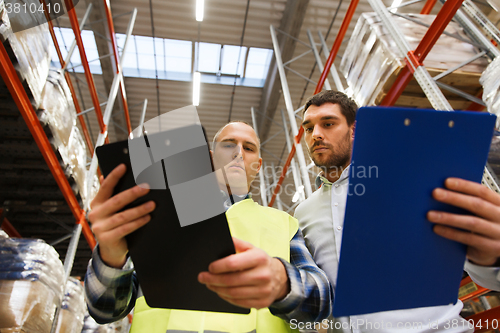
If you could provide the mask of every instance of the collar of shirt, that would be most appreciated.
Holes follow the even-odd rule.
[[[226,210],[230,208],[234,202],[235,203],[236,203],[245,199],[250,198],[251,198],[251,193],[247,193],[246,195],[231,195],[233,196],[229,197],[228,193],[222,190],[221,189],[221,194],[222,198],[224,201],[224,207]]]
[[[348,179],[349,175],[350,165],[348,165],[342,172],[338,180],[333,183],[329,181],[326,177],[323,176],[323,171],[320,172],[317,176],[315,180],[315,184],[318,189],[323,185],[330,186],[334,184],[342,182],[346,179]]]

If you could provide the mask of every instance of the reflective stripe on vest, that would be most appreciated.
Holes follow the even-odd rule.
[[[264,333],[294,332],[285,321],[272,315],[267,308],[258,310],[252,309],[249,315],[240,314],[151,308],[147,306],[144,297],[140,297],[136,301],[132,325],[130,333]],[[290,241],[298,230],[298,221],[286,213],[272,208],[261,206],[250,199],[246,199],[231,206],[226,213],[229,226],[232,236],[246,241],[264,250],[272,257],[279,257],[289,261],[290,253]]]

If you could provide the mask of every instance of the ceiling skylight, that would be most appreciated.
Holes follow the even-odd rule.
[[[204,43],[200,43],[199,47],[198,64],[198,71],[200,72],[217,73],[219,70],[220,60],[221,44]]]
[[[245,77],[248,78],[258,79],[265,78],[269,69],[270,62],[273,55],[273,51],[269,49],[255,48],[250,48],[247,61]]]
[[[244,68],[247,49],[246,47],[242,47],[229,45],[224,45],[222,51],[222,62],[221,73],[231,75],[238,75],[242,78]]]
[[[82,30],[81,35],[85,51],[91,72],[97,74],[102,74],[101,66],[93,32],[88,30]],[[65,59],[68,53],[67,51],[75,39],[72,29],[60,28],[62,29],[54,28],[55,33],[63,58]],[[69,64],[67,64],[67,68],[70,69],[75,66],[74,70],[80,73],[84,72],[83,66],[79,66],[81,63],[78,47],[75,47],[75,51],[73,53]],[[56,63],[56,67],[60,67],[60,63],[54,46],[52,43],[52,61]]]
[[[203,42],[199,43],[188,41],[158,38],[131,35],[128,42],[127,52],[121,66],[125,77],[156,78],[157,74],[159,79],[183,81],[192,81],[192,73],[196,70],[201,72],[201,82],[208,83],[231,85],[235,83],[242,86],[263,87],[266,79],[273,51],[269,49],[240,47],[232,45],[223,45]],[[73,30],[64,28],[55,28],[63,57],[67,54],[67,50],[74,39]],[[92,31],[83,30],[82,37],[89,61],[99,58]],[[67,67],[76,66],[74,71],[82,73],[84,68],[80,65],[80,59],[77,48],[71,58],[72,64]],[[126,36],[122,34],[116,34],[117,44],[121,55]],[[102,74],[99,60],[90,63],[91,71],[95,74]],[[57,68],[59,63],[55,49],[52,58]],[[195,47],[199,55],[192,51]]]

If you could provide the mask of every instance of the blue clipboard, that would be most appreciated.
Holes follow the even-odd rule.
[[[347,199],[345,218],[333,312],[333,317],[338,317],[401,309],[454,304],[457,300],[466,252],[464,245],[443,238],[432,232],[433,224],[426,219],[426,214],[430,209],[459,213],[465,211],[437,202],[430,194],[435,187],[444,187],[445,178],[457,177],[480,182],[492,138],[496,116],[486,113],[377,107],[363,107],[358,110],[349,183],[350,193]]]

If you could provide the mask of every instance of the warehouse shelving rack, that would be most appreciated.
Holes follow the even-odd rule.
[[[79,50],[81,60],[90,93],[99,124],[100,130],[96,146],[109,142],[107,128],[117,93],[120,91],[127,127],[128,133],[132,131],[124,86],[123,76],[120,64],[125,56],[127,43],[133,29],[137,13],[137,8],[132,11],[121,56],[120,59],[116,42],[112,15],[108,1],[103,0],[110,40],[114,52],[112,53],[115,75],[104,113],[104,116],[101,110],[93,78],[90,69],[81,37],[81,29],[84,25],[92,6],[88,8],[80,28],[72,0],[65,0],[67,11],[75,37],[75,42],[68,55],[67,60],[63,59],[55,34],[52,23],[46,12],[49,29],[65,78],[71,92],[75,108],[87,147],[92,157],[92,162],[86,178],[89,185],[86,193],[90,193],[92,181],[97,171],[97,162],[94,152],[94,148],[84,118],[77,99],[67,67],[67,63],[71,57],[75,44]],[[76,225],[71,233],[57,241],[71,237],[64,261],[65,282],[68,278],[72,268],[80,237],[82,231],[91,250],[95,247],[96,242],[86,218],[86,212],[89,207],[89,194],[82,207],[76,197],[52,147],[38,119],[37,115],[3,44],[0,43],[0,74],[33,138],[76,221]],[[0,215],[3,229],[13,237],[22,237],[6,218],[7,209],[0,209]],[[60,309],[58,307],[52,327],[52,333],[57,325],[58,313]],[[144,118],[147,101],[145,99],[143,108],[142,123]],[[40,1],[46,6],[45,1]]]
[[[400,53],[400,58],[404,59],[406,64],[389,91],[382,101],[381,105],[390,106],[394,104],[410,81],[414,76],[433,107],[439,110],[454,111],[440,89],[447,89],[472,101],[469,110],[481,110],[485,105],[481,100],[438,82],[437,80],[475,59],[470,60],[433,78],[423,65],[423,61],[447,26],[453,18],[458,22],[474,42],[483,49],[479,56],[487,56],[491,59],[498,56],[500,52],[485,35],[487,35],[498,44],[500,40],[500,32],[470,0],[442,0],[443,5],[427,32],[415,50],[411,50],[402,33],[397,29],[389,11],[383,4],[381,0],[367,0],[378,15],[394,40]],[[273,27],[271,25],[271,33],[286,106],[291,121],[294,138],[294,145],[291,150],[279,180],[276,184],[274,192],[268,205],[272,206],[276,199],[283,181],[287,174],[287,170],[296,151],[304,180],[309,177],[304,171],[305,161],[300,162],[303,157],[301,143],[303,129],[293,131],[293,124],[297,124],[292,106],[284,66],[281,60],[281,55]],[[314,94],[320,92],[330,69],[339,49],[358,3],[354,0],[350,4],[317,85]],[[500,194],[499,182],[488,163],[484,170],[482,184]],[[500,306],[466,318],[476,323],[487,320],[498,319],[500,315]],[[476,297],[483,297],[490,290],[475,285],[469,278],[462,281],[462,286],[473,283],[473,292],[460,298],[464,301]],[[420,14],[429,14],[437,0],[427,0]],[[482,28],[483,33],[471,21],[464,11]],[[419,1],[411,1],[400,6],[414,3]],[[484,328],[475,330],[481,332],[487,330]],[[337,90],[342,91],[341,86],[337,85]],[[335,66],[331,71],[336,72]],[[333,72],[334,77],[339,76]]]

